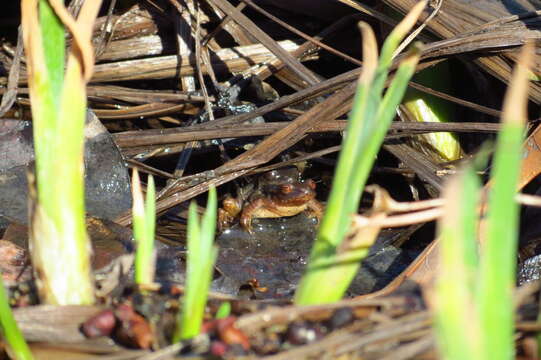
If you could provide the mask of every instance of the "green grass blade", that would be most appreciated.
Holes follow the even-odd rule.
[[[356,199],[349,192],[349,181],[355,169],[354,164],[356,158],[360,152],[359,147],[369,134],[366,130],[368,126],[367,119],[370,114],[375,114],[377,104],[379,97],[377,93],[371,92],[371,87],[377,64],[377,51],[375,37],[370,27],[361,23],[361,29],[363,33],[363,46],[364,66],[362,75],[359,82],[345,136],[336,169],[331,192],[328,201],[325,213],[320,226],[318,234],[319,241],[315,242],[314,252],[332,254],[335,247],[339,245],[350,222],[349,215],[356,211]]]
[[[484,359],[499,360],[509,360],[514,358],[514,315],[513,290],[515,285],[519,222],[519,205],[514,201],[521,163],[523,137],[527,115],[528,83],[528,70],[532,61],[533,51],[531,44],[526,44],[520,54],[504,103],[502,118],[502,127],[498,135],[491,176],[492,186],[489,193],[486,229],[486,242],[483,247],[483,251],[478,298],[485,349],[487,349]]]
[[[145,218],[143,197],[138,170],[134,168],[132,178],[132,207],[133,229],[133,235],[135,240],[136,246],[135,262],[134,266],[135,274],[135,280],[137,284],[145,283],[144,280],[144,271],[142,249],[142,243],[144,242],[145,232]]]
[[[34,358],[15,320],[9,304],[9,299],[0,274],[0,325],[2,334],[10,348],[10,353],[18,360],[30,360]]]
[[[306,272],[300,282],[295,295],[295,304],[308,304],[320,301],[316,295],[320,294],[320,289],[332,289],[336,284],[336,279],[344,273],[343,266],[350,267],[360,260],[365,253],[359,254],[353,261],[341,266],[332,267],[336,256],[337,248],[346,232],[350,222],[349,216],[356,211],[355,200],[349,194],[349,180],[354,169],[355,159],[359,152],[360,138],[366,125],[366,113],[374,113],[377,102],[377,94],[369,92],[377,66],[377,47],[374,33],[368,25],[361,23],[360,27],[363,34],[363,53],[364,67],[360,78],[342,148],[336,170],[336,174],[323,219],[320,225],[316,241],[312,249]],[[321,301],[326,301],[329,296],[325,294]]]
[[[228,301],[221,303],[217,311],[216,310],[215,318],[218,319],[222,319],[228,317],[231,313],[231,303]]]
[[[42,36],[46,67],[49,70],[47,74],[51,83],[51,89],[50,94],[57,94],[61,93],[64,79],[65,51],[65,34],[64,27],[59,18],[55,15],[53,10],[49,5],[47,0],[39,0],[39,20],[41,25],[43,37]],[[56,103],[58,107],[60,100],[57,96],[52,98]]]
[[[149,284],[153,283],[154,271],[154,245],[155,223],[155,188],[153,176],[149,175],[147,188],[146,203],[143,202],[143,195],[138,172],[135,168],[133,171],[132,189],[133,205],[132,209],[133,219],[133,232],[136,243],[135,266],[135,282],[140,285]]]
[[[86,231],[84,191],[84,127],[86,116],[86,98],[85,85],[81,78],[81,70],[79,64],[75,62],[72,66],[67,66],[58,117],[59,124],[55,138],[56,145],[54,162],[48,164],[49,168],[54,171],[54,176],[49,178],[50,182],[49,191],[53,190],[55,194],[55,208],[52,217],[60,237],[57,251],[65,263],[54,276],[59,276],[63,273],[64,280],[70,290],[64,294],[58,293],[60,303],[67,304],[90,304],[94,302],[94,292],[91,265],[90,261],[91,245]]]
[[[383,51],[378,64],[377,55],[377,46],[373,32],[368,25],[361,25],[363,37],[363,71],[354,100],[349,122],[336,170],[332,188],[324,217],[322,221],[318,235],[320,245],[313,251],[319,253],[332,253],[334,247],[341,243],[350,221],[349,216],[357,210],[363,184],[358,180],[351,186],[351,179],[358,170],[355,159],[361,159],[360,163],[372,164],[377,152],[371,153],[366,153],[361,149],[365,143],[371,142],[373,124],[377,123],[378,119],[375,115],[382,96],[384,85],[392,60],[392,54],[401,41],[412,28],[426,5],[426,1],[421,1],[413,7],[412,11],[407,15],[391,33],[383,45]]]
[[[148,175],[148,180],[146,198],[145,210],[146,238],[151,240],[146,244],[146,252],[152,254],[153,252],[153,246],[155,234],[156,220],[156,202],[155,183],[154,179],[152,175]]]
[[[437,342],[442,359],[451,360],[460,360],[479,359],[481,352],[481,343],[479,315],[476,307],[474,283],[477,272],[477,250],[476,246],[478,221],[477,209],[481,184],[472,167],[468,166],[463,172],[452,178],[445,188],[444,193],[445,202],[444,211],[445,216],[438,222],[438,230],[441,247],[439,253],[440,263],[435,291],[435,321]]]
[[[355,171],[349,179],[349,196],[357,200],[355,204],[355,210],[358,206],[359,200],[375,160],[377,153],[381,147],[384,138],[396,113],[396,109],[403,97],[408,83],[414,72],[420,57],[420,48],[415,47],[401,63],[396,74],[394,79],[380,103],[375,118],[376,120],[370,128],[370,136],[366,136],[366,141],[362,142],[354,164]],[[366,156],[358,156],[361,154],[366,154]]]
[[[423,0],[415,4],[405,18],[396,26],[393,29],[386,39],[382,47],[377,74],[372,87],[373,91],[378,93],[382,92],[387,78],[388,72],[393,60],[393,54],[400,44],[400,43],[412,29],[428,2],[429,1]]]
[[[45,204],[54,204],[54,191],[47,191],[49,171],[45,164],[49,164],[54,158],[55,151],[54,147],[55,133],[58,126],[57,115],[63,83],[65,62],[65,36],[64,27],[46,0],[39,0],[39,25],[42,49],[34,49],[38,51],[42,50],[42,56],[43,66],[35,77],[39,94],[41,105],[36,106],[40,111],[33,111],[33,124],[34,144],[36,156],[36,172],[38,192],[38,199]]]
[[[379,105],[377,95],[373,94],[368,83],[360,82],[359,89],[350,118],[343,148],[340,154],[335,177],[328,204],[316,241],[312,250],[306,273],[301,280],[294,299],[295,303],[304,305],[336,301],[342,297],[358,269],[360,260],[368,254],[368,248],[349,249],[347,254],[338,254],[338,248],[347,231],[351,220],[350,216],[357,211],[361,194],[378,151],[396,110],[419,59],[419,51],[415,50],[400,65],[394,80],[382,101]],[[372,112],[379,106],[376,114]]]
[[[196,204],[192,202],[189,209],[188,230],[188,252],[185,291],[182,310],[178,314],[177,326],[173,335],[173,342],[177,342],[183,339],[191,338],[199,334],[202,322],[209,289],[218,252],[217,247],[213,245],[216,224],[217,210],[217,197],[215,188],[211,187],[209,190],[209,196],[206,210],[202,220],[202,225],[199,224],[196,208]]]
[[[202,241],[202,248],[205,250],[212,248],[212,245],[214,241],[216,225],[217,221],[217,198],[216,189],[212,186],[209,191],[207,206],[206,210],[202,218],[202,231],[201,235]]]

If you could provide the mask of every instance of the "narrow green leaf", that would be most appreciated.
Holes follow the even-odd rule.
[[[156,218],[156,213],[155,184],[154,179],[152,175],[148,175],[148,182],[147,186],[145,214],[146,232],[146,238],[150,239],[147,244],[148,248],[147,251],[152,254],[153,250],[153,246],[155,234]]]
[[[64,27],[49,5],[47,0],[39,0],[39,17],[44,63],[40,69],[47,69],[37,74],[35,80],[38,91],[33,94],[41,98],[36,100],[42,106],[32,108],[34,143],[36,155],[36,167],[38,194],[38,198],[47,209],[54,206],[55,191],[51,191],[51,178],[57,174],[48,167],[54,160],[56,149],[56,137],[55,133],[58,126],[57,114],[59,110],[63,83],[65,63],[65,38]]]
[[[373,86],[373,92],[382,93],[387,78],[388,72],[393,60],[393,54],[400,44],[400,42],[404,39],[414,26],[422,12],[425,9],[428,2],[427,0],[423,0],[416,3],[409,12],[391,32],[386,39],[382,47],[379,64]]]
[[[153,176],[149,175],[148,180],[146,200],[145,205],[143,202],[143,195],[139,178],[138,172],[135,168],[133,172],[132,189],[133,205],[132,209],[134,237],[136,241],[135,268],[135,280],[138,285],[149,284],[153,282],[155,268],[154,265],[154,248],[155,226],[155,188]]]
[[[49,77],[51,87],[49,95],[57,108],[59,107],[60,98],[51,94],[61,94],[63,85],[65,66],[65,33],[63,24],[50,6],[47,0],[39,0],[39,19],[42,30],[42,37],[46,66],[48,70],[47,76]]]
[[[176,342],[185,339],[191,338],[199,334],[203,318],[206,303],[214,268],[214,264],[218,254],[218,249],[213,244],[216,224],[217,202],[216,189],[212,187],[209,190],[209,197],[206,210],[203,216],[201,229],[196,209],[197,207],[193,201],[190,205],[188,223],[188,251],[186,277],[185,291],[182,310],[179,312],[177,326],[173,335],[173,341]]]
[[[0,272],[0,322],[1,332],[11,350],[11,353],[15,356],[16,360],[30,360],[34,358],[15,320],[9,303],[8,295],[2,280],[2,275]]]
[[[511,82],[505,98],[502,119],[502,127],[498,135],[491,176],[492,186],[489,194],[486,227],[486,236],[481,263],[480,285],[478,291],[478,297],[484,341],[484,347],[488,350],[483,359],[505,360],[514,359],[514,315],[513,290],[515,285],[519,222],[519,206],[514,200],[518,181],[522,155],[521,151],[527,115],[528,83],[528,73],[534,52],[532,44],[528,44],[523,47],[513,74]]]
[[[215,318],[218,319],[222,319],[228,317],[231,313],[231,303],[228,301],[221,303],[216,313]]]
[[[345,235],[351,221],[350,216],[357,211],[361,194],[378,151],[409,81],[414,71],[419,58],[419,50],[415,49],[401,64],[393,81],[381,103],[378,95],[373,93],[370,85],[365,86],[361,81],[355,100],[343,146],[340,155],[327,208],[320,227],[317,238],[312,250],[309,263],[295,295],[295,303],[304,305],[336,301],[342,297],[358,269],[360,260],[366,256],[368,249],[353,249],[346,255],[342,254],[338,257],[337,250]],[[343,256],[348,257],[345,262]]]
[[[439,254],[440,260],[435,295],[435,319],[437,340],[442,358],[448,360],[460,360],[479,359],[482,349],[479,316],[475,301],[475,283],[477,272],[477,250],[476,246],[478,221],[477,210],[481,184],[472,167],[468,166],[448,182],[444,190],[444,197],[445,201],[444,212],[445,216],[438,221],[438,236],[441,246]]]
[[[217,197],[216,190],[212,185],[209,189],[208,196],[207,207],[202,219],[202,247],[206,250],[211,248],[214,241],[216,225],[217,221]]]
[[[319,246],[323,247],[314,251],[324,251],[328,246],[335,247],[340,243],[348,227],[350,220],[348,215],[353,213],[356,209],[357,200],[349,192],[349,181],[354,169],[355,160],[359,153],[358,149],[364,136],[360,140],[361,134],[361,130],[366,127],[362,121],[368,117],[364,114],[369,112],[369,108],[373,110],[374,104],[368,105],[369,102],[375,103],[378,99],[373,99],[369,87],[360,84],[354,99],[354,106],[352,110],[346,131],[346,136],[344,140],[338,163],[335,172],[336,176],[333,180],[333,184],[324,216],[322,220],[318,234],[318,239],[322,240],[314,245]],[[334,252],[334,249],[330,248],[329,251]],[[363,155],[365,158],[371,155]]]

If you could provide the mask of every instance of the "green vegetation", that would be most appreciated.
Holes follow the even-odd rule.
[[[303,305],[332,302],[341,298],[358,270],[360,260],[365,257],[372,242],[368,240],[361,246],[344,242],[351,221],[351,217],[357,210],[362,192],[378,151],[395,114],[396,108],[402,99],[409,81],[413,74],[419,58],[419,49],[415,46],[401,62],[393,80],[384,97],[383,93],[395,50],[414,25],[426,5],[426,1],[420,1],[390,34],[384,44],[378,62],[376,39],[368,24],[361,24],[363,39],[363,71],[360,78],[352,109],[346,134],[339,157],[327,206],[310,258],[306,273],[302,279],[295,295],[295,303]]]
[[[521,161],[521,151],[527,113],[528,70],[533,54],[533,47],[526,45],[522,52],[505,99],[502,120],[502,128],[497,139],[486,210],[480,203],[481,186],[472,166],[468,166],[458,176],[451,180],[445,191],[445,216],[439,223],[439,230],[442,247],[440,254],[441,262],[435,297],[437,335],[441,353],[445,359],[494,359],[509,360],[514,358],[514,316],[513,295],[516,273],[519,209],[515,196]],[[479,237],[484,240],[480,257],[476,245]],[[478,214],[480,207],[487,215],[482,223]]]
[[[194,202],[190,203],[187,234],[188,250],[186,276],[185,290],[182,309],[179,311],[177,325],[173,337],[173,341],[177,342],[183,339],[191,338],[199,334],[204,315],[208,292],[212,278],[214,266],[218,251],[217,247],[213,245],[217,219],[217,197],[215,188],[211,187],[209,191],[207,207],[200,224],[197,213],[197,206]]]
[[[42,302],[52,304],[93,304],[94,289],[89,256],[91,252],[84,219],[83,132],[86,113],[86,81],[90,76],[92,67],[88,60],[92,23],[101,1],[86,1],[81,10],[82,24],[70,23],[70,29],[87,29],[74,37],[71,51],[66,62],[64,24],[67,18],[60,19],[47,0],[22,0],[22,18],[27,59],[29,89],[32,106],[36,159],[36,202],[32,207],[30,238],[32,261]],[[435,295],[437,335],[441,353],[445,359],[512,359],[514,355],[513,336],[514,332],[512,291],[515,279],[518,224],[518,207],[514,199],[520,163],[520,152],[526,118],[527,82],[532,48],[525,46],[505,102],[501,133],[498,137],[486,212],[482,228],[485,242],[478,256],[477,240],[480,234],[481,185],[473,166],[468,166],[449,183],[445,191],[446,202],[445,217],[439,224],[439,236],[442,244],[440,272]],[[326,211],[310,256],[310,263],[295,295],[295,304],[304,305],[337,301],[343,296],[377,233],[357,244],[353,235],[348,237],[352,215],[356,213],[365,184],[382,142],[419,60],[419,46],[414,46],[402,60],[385,94],[385,88],[396,48],[416,22],[428,1],[420,1],[388,37],[378,58],[375,36],[367,24],[361,24],[364,64]],[[196,336],[200,331],[217,253],[214,241],[217,213],[217,197],[215,188],[210,188],[206,210],[200,223],[194,201],[190,205],[188,227],[188,252],[185,295],[173,338],[175,342]],[[137,245],[135,281],[141,285],[153,283],[154,273],[155,189],[153,177],[149,176],[146,198],[144,202],[138,175],[135,169],[133,220]],[[0,326],[13,354],[17,359],[32,359],[31,354],[13,318],[4,286],[0,283]],[[230,314],[230,303],[224,303],[215,317],[222,318]]]
[[[92,67],[84,69],[82,55],[91,47],[90,40],[92,24],[97,14],[101,1],[84,3],[80,13],[81,25],[71,24],[72,28],[79,26],[78,30],[86,30],[86,36],[78,35],[68,58],[65,74],[65,36],[63,22],[73,20],[62,5],[57,3],[54,11],[47,0],[35,0],[23,0],[22,5],[22,23],[28,67],[28,81],[32,108],[34,140],[36,159],[37,198],[32,210],[31,219],[30,243],[33,266],[38,277],[36,282],[42,302],[53,304],[90,304],[94,302],[94,289],[90,266],[91,247],[86,233],[84,203],[84,174],[83,155],[84,137],[83,133],[86,110],[85,71],[90,72]],[[63,21],[58,17],[61,12]]]
[[[227,301],[220,304],[215,316],[216,319],[220,319],[225,318],[229,316],[231,312],[231,303]]]
[[[135,168],[133,171],[132,189],[133,203],[132,211],[133,221],[133,233],[136,244],[135,267],[135,282],[139,285],[147,285],[153,282],[155,267],[154,242],[156,218],[155,201],[155,188],[153,176],[149,174],[146,197],[146,201],[144,201],[138,172]]]
[[[9,298],[0,274],[0,327],[2,336],[4,337],[8,344],[12,355],[16,360],[30,360],[34,358],[14,318],[9,302]]]

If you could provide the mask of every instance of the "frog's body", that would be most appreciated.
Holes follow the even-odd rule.
[[[246,231],[251,232],[251,220],[254,218],[276,218],[296,215],[302,212],[307,211],[313,216],[320,220],[323,212],[323,206],[316,200],[315,183],[311,180],[301,181],[298,170],[294,168],[283,169],[271,171],[261,176],[256,187],[242,201],[242,196],[238,198],[226,197],[223,201],[223,207],[220,211],[220,221],[222,226],[229,224],[240,214],[240,224]]]

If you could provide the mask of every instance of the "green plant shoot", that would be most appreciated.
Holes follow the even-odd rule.
[[[437,335],[440,352],[446,360],[488,359],[509,360],[514,359],[514,315],[513,292],[515,284],[518,235],[519,208],[515,198],[521,163],[521,151],[527,113],[528,85],[528,72],[533,56],[533,47],[528,43],[522,50],[504,101],[502,117],[502,127],[498,136],[488,192],[488,201],[484,225],[479,219],[478,195],[480,186],[474,171],[469,166],[458,178],[452,179],[445,190],[446,196],[445,218],[439,222],[439,231],[442,244],[440,255],[440,267],[435,296]],[[481,236],[481,252],[478,261],[476,241]],[[478,227],[484,231],[477,232]]]
[[[515,200],[516,191],[521,164],[523,139],[527,117],[528,86],[529,88],[528,73],[532,63],[534,51],[532,44],[528,43],[523,47],[512,76],[511,82],[504,101],[502,115],[502,126],[497,138],[496,147],[491,174],[491,187],[489,193],[486,228],[486,239],[482,247],[483,254],[480,264],[480,281],[477,296],[483,334],[483,346],[491,352],[483,359],[504,360],[514,359],[514,316],[513,291],[515,286],[519,225],[519,206]]]
[[[475,302],[475,283],[478,266],[478,259],[476,243],[478,222],[477,211],[481,186],[480,182],[472,166],[467,166],[461,173],[449,181],[444,190],[444,197],[445,201],[444,212],[445,216],[438,222],[438,236],[441,246],[439,267],[435,297],[435,325],[438,335],[437,339],[440,351],[444,359],[451,360],[482,359],[482,355],[480,328]]]
[[[146,201],[143,200],[143,194],[137,169],[133,170],[132,190],[133,204],[132,208],[133,220],[133,231],[136,244],[135,267],[135,280],[138,285],[147,285],[153,282],[155,270],[154,237],[155,237],[155,190],[154,179],[152,175],[148,175],[148,181],[146,197]]]
[[[83,70],[81,55],[92,52],[90,39],[92,26],[102,1],[85,2],[79,13],[80,23],[71,18],[63,3],[44,0],[22,0],[22,23],[24,44],[27,58],[29,91],[32,108],[36,169],[37,201],[31,209],[29,242],[39,295],[43,302],[53,304],[91,304],[94,300],[94,290],[90,264],[91,247],[86,231],[84,201],[84,171],[83,156],[84,136],[83,132],[86,115],[86,83],[93,61],[92,56],[87,68]],[[69,23],[75,40],[66,65],[63,22]]]
[[[0,272],[0,323],[1,333],[9,346],[10,350],[9,352],[14,356],[16,360],[32,360],[33,358],[32,354],[15,320],[9,303],[9,298],[2,280],[2,275]]]
[[[179,311],[177,325],[173,337],[173,342],[177,342],[183,339],[189,339],[199,334],[203,320],[208,293],[214,269],[214,265],[218,252],[217,246],[213,245],[215,233],[217,217],[217,197],[215,187],[210,187],[209,192],[207,206],[200,225],[197,213],[197,206],[195,202],[190,203],[187,236],[188,248],[186,278],[185,290],[182,309]]]
[[[400,64],[395,77],[383,98],[383,92],[395,49],[413,26],[426,5],[426,1],[421,1],[415,5],[410,13],[398,24],[385,41],[378,61],[376,40],[372,30],[367,24],[361,24],[363,39],[363,69],[355,96],[346,134],[339,157],[332,188],[325,213],[311,254],[309,263],[295,295],[295,303],[305,305],[337,301],[342,297],[358,269],[360,260],[368,254],[368,248],[353,247],[344,251],[341,245],[349,228],[352,214],[356,214],[363,189],[374,161],[410,79],[414,72],[419,58],[419,50],[415,47]]]

